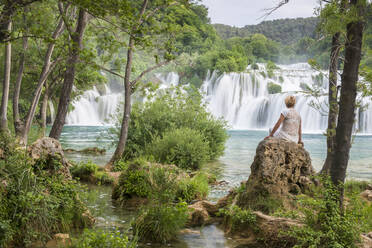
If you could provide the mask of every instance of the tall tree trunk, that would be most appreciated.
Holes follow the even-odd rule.
[[[125,91],[124,112],[122,122],[120,134],[118,143],[115,151],[110,161],[106,166],[106,170],[111,170],[113,163],[121,158],[125,149],[127,138],[130,119],[131,107],[131,96],[132,92],[130,80],[131,73],[132,67],[133,52],[134,46],[134,38],[130,37],[128,50],[124,81]]]
[[[76,30],[72,35],[71,39],[73,44],[70,53],[69,57],[67,60],[67,66],[64,78],[64,82],[62,88],[57,111],[56,117],[54,122],[49,136],[59,140],[68,110],[73,85],[75,76],[76,67],[82,47],[83,43],[83,35],[88,22],[88,17],[87,12],[80,8]]]
[[[349,157],[349,153],[351,146],[351,139],[353,126],[355,115],[355,110],[357,91],[357,85],[360,62],[364,23],[361,20],[352,22],[347,25],[347,40],[345,46],[345,58],[343,74],[342,75],[341,92],[338,121],[337,123],[334,152],[332,158],[330,173],[332,181],[335,185],[339,186],[340,194],[340,206],[343,211],[343,203],[344,189],[342,185],[345,181],[346,173]],[[357,5],[359,0],[352,0],[351,4],[358,7],[361,13],[363,11],[362,7]]]
[[[55,41],[49,43],[46,54],[44,60],[44,65],[41,74],[40,73],[38,84],[34,93],[34,96],[27,115],[21,132],[20,143],[23,144],[27,144],[28,134],[30,130],[35,114],[35,112],[41,96],[43,86],[54,66],[51,60],[52,56],[55,46]],[[55,40],[61,35],[64,29],[64,23],[62,18],[60,18],[59,22],[51,38]]]
[[[0,132],[4,131],[8,131],[7,112],[9,93],[10,78],[11,64],[11,43],[10,41],[6,43],[5,44],[5,51],[4,72],[3,87],[2,89],[3,91],[1,104],[0,109]],[[9,21],[7,28],[8,33],[10,33],[12,29],[12,23],[13,22]]]
[[[23,77],[25,62],[25,54],[28,47],[28,38],[26,37],[24,38],[23,39],[23,50],[20,56],[19,67],[15,85],[13,96],[13,119],[16,136],[20,136],[22,128],[22,122],[20,118],[19,111],[19,100],[21,85]]]
[[[46,134],[46,125],[47,113],[49,97],[49,86],[46,82],[45,87],[45,89],[42,103],[41,110],[40,109],[41,115],[41,126],[43,138]]]
[[[340,46],[340,33],[336,33],[332,38],[332,45],[330,58],[329,77],[329,90],[328,95],[329,111],[328,116],[327,139],[327,156],[324,164],[322,169],[320,173],[325,174],[329,174],[332,161],[332,153],[334,149],[338,111],[338,106],[337,97],[338,93],[337,86],[337,78],[339,58]]]

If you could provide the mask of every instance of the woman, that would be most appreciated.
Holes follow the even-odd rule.
[[[295,142],[299,144],[303,145],[302,138],[301,139],[302,134],[301,127],[301,118],[297,111],[294,108],[297,99],[293,96],[287,96],[285,99],[285,103],[287,107],[281,114],[279,119],[272,130],[270,128],[270,134],[265,139],[272,137],[280,138],[286,140]],[[276,132],[282,123],[281,130],[277,133]]]

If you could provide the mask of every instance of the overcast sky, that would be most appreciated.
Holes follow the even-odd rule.
[[[240,27],[252,24],[257,24],[265,19],[258,19],[265,14],[264,9],[275,6],[281,0],[202,0],[203,4],[209,8],[209,13],[212,23],[221,23]],[[309,17],[314,15],[314,9],[318,4],[318,0],[292,0],[288,3],[269,16],[266,20],[286,18]]]

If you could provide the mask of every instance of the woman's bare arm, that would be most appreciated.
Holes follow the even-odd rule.
[[[285,118],[283,114],[281,114],[277,122],[269,135],[270,136],[268,136],[264,139],[270,138],[268,137],[273,137],[274,133],[277,131],[284,119]]]
[[[299,137],[298,144],[302,144],[303,146],[302,137],[302,123],[300,118],[299,128],[299,132],[298,133]]]

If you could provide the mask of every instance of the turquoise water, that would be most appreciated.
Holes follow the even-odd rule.
[[[223,196],[233,187],[239,185],[241,181],[247,180],[250,173],[250,166],[253,160],[258,143],[267,135],[267,132],[261,131],[232,131],[228,131],[230,137],[227,142],[224,156],[212,164],[220,171],[221,179],[227,183],[212,188],[209,195],[209,200],[214,201]],[[103,166],[110,158],[113,151],[112,142],[107,133],[108,127],[76,126],[65,126],[61,138],[61,142],[64,148],[72,148],[78,150],[94,146],[108,149],[105,155],[96,156],[76,154],[67,154],[68,158],[75,161],[80,161],[91,160],[96,163]],[[111,187],[103,186],[90,186],[89,189],[88,207],[97,220],[96,228],[119,228],[123,230],[128,230],[130,221],[136,214],[114,206],[111,201]],[[185,233],[179,235],[178,240],[170,244],[156,247],[166,247],[187,248],[206,247],[210,248],[219,247],[234,247],[239,243],[231,239],[225,238],[223,230],[214,225],[210,225],[199,229],[192,229]],[[355,136],[350,156],[350,160],[347,172],[348,178],[372,180],[372,136]],[[314,168],[319,172],[326,155],[326,141],[324,136],[320,134],[303,134],[303,140],[305,145],[305,149],[309,151]],[[155,247],[152,243],[143,247]]]

